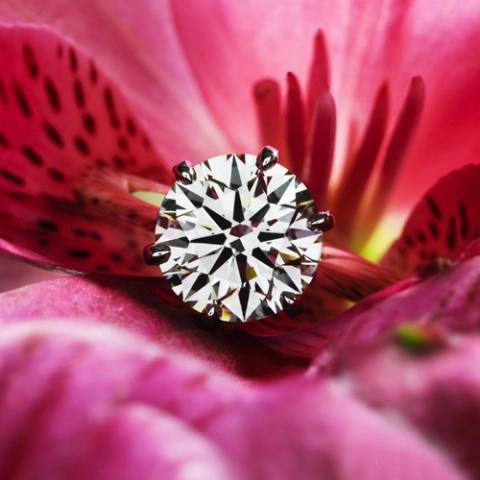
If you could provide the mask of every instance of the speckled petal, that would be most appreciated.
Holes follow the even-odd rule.
[[[478,188],[480,184],[480,165],[470,164],[458,170],[453,171],[438,181],[424,196],[411,213],[406,223],[400,238],[395,241],[383,259],[382,264],[398,271],[405,275],[412,274],[415,270],[439,259],[455,259],[460,256],[470,242],[480,236],[480,201],[478,193]]]
[[[70,269],[101,273],[134,274],[150,275],[151,269],[144,269],[141,253],[143,246],[151,241],[156,209],[132,197],[128,192],[136,176],[169,182],[171,175],[151,147],[148,139],[136,121],[119,91],[82,49],[49,29],[31,26],[0,27],[1,50],[0,55],[0,236],[6,240],[49,259],[51,263]]]

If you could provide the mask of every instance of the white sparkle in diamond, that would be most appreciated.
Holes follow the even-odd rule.
[[[230,322],[259,320],[283,310],[281,294],[285,291],[299,296],[313,278],[321,255],[322,233],[308,230],[307,219],[318,211],[307,188],[290,172],[278,164],[264,171],[258,171],[256,164],[256,156],[231,154],[212,158],[194,167],[196,178],[191,184],[176,182],[163,201],[156,226],[157,244],[165,244],[172,250],[169,260],[159,266],[176,294],[197,311],[204,312],[217,302],[221,320]]]

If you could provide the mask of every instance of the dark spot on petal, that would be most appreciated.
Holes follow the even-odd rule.
[[[427,238],[425,234],[420,230],[419,229],[416,233],[416,236],[418,240],[422,243],[426,243],[427,242]]]
[[[0,169],[0,175],[5,179],[13,183],[18,186],[24,186],[25,184],[25,180],[21,177],[9,171],[4,169]]]
[[[37,241],[38,244],[42,246],[48,246],[52,243],[50,241],[44,238],[38,238]]]
[[[106,265],[96,265],[95,268],[96,271],[101,272],[106,272],[111,271],[111,267]]]
[[[57,196],[46,193],[42,193],[41,196],[43,198],[47,201],[50,208],[66,210],[64,209],[69,208],[74,208],[78,207],[78,203],[76,203],[70,199],[66,197]]]
[[[21,146],[21,150],[24,155],[30,162],[31,163],[37,166],[41,166],[44,165],[44,161],[40,156],[39,154],[35,152],[32,148],[26,145]]]
[[[73,231],[74,234],[82,238],[87,236],[87,231],[83,229],[79,228],[74,228]]]
[[[0,98],[3,104],[6,105],[7,103],[7,98],[5,89],[2,78],[1,80],[0,78]]]
[[[83,137],[77,136],[74,140],[75,146],[78,152],[86,156],[90,154],[90,148],[88,144]]]
[[[124,136],[120,136],[118,139],[118,145],[120,149],[124,151],[129,149],[129,145],[127,140]]]
[[[123,258],[120,254],[112,254],[111,257],[110,257],[113,262],[118,263],[122,263],[124,259]]]
[[[34,53],[30,45],[26,44],[23,49],[23,53],[24,59],[29,75],[34,79],[38,78],[39,74],[39,70]]]
[[[457,237],[456,224],[455,218],[450,218],[449,222],[447,235],[446,240],[447,247],[452,250],[455,248],[457,240],[456,235]]]
[[[112,127],[118,129],[120,126],[120,122],[117,114],[112,91],[110,87],[105,87],[104,92],[104,98],[107,109]]]
[[[4,211],[0,211],[0,222],[7,221],[11,221],[11,220],[15,221],[15,217],[11,214],[8,212]],[[8,241],[5,235],[2,234],[2,238]]]
[[[90,235],[93,240],[100,241],[102,240],[102,236],[98,233],[96,232],[92,232]]]
[[[91,203],[94,205],[98,205],[100,202],[99,198],[97,197],[92,197],[91,199]]]
[[[94,85],[97,83],[98,79],[98,75],[96,67],[94,62],[92,61],[90,61],[90,73],[89,71],[90,76],[90,80],[93,85]]]
[[[66,176],[60,171],[54,168],[49,168],[47,172],[53,180],[60,182],[64,182],[66,180]]]
[[[130,136],[135,136],[137,133],[137,129],[135,124],[132,119],[128,117],[126,120],[126,125],[127,131]]]
[[[70,47],[69,50],[69,59],[70,69],[74,74],[77,70],[78,66],[78,62],[76,52],[73,47]]]
[[[150,141],[148,137],[144,136],[143,139],[143,145],[146,150],[151,150],[152,148]]]
[[[28,118],[32,116],[32,112],[29,104],[25,96],[23,91],[19,85],[15,82],[13,84],[13,88],[17,102],[18,105],[23,115]]]
[[[57,113],[61,111],[61,104],[60,99],[57,88],[53,82],[50,77],[45,77],[44,82],[45,90],[47,94],[47,98],[50,105],[53,111]]]
[[[24,192],[23,192],[7,192],[7,194],[9,197],[18,201],[23,201],[32,200],[34,196]]]
[[[430,258],[430,253],[427,251],[422,249],[420,252],[420,256],[422,260],[429,260]]]
[[[121,157],[117,155],[116,154],[113,158],[113,162],[116,167],[121,168],[119,169],[125,168],[126,164],[124,159]]]
[[[68,255],[73,258],[82,260],[87,259],[91,257],[91,253],[87,250],[75,249],[70,249],[66,251]]]
[[[409,236],[407,235],[404,240],[407,245],[411,247],[415,245],[415,243],[413,239]]]
[[[85,106],[85,97],[82,84],[81,84],[80,80],[76,79],[74,82],[74,95],[76,103],[78,108],[84,108]]]
[[[108,166],[108,164],[105,160],[101,158],[97,158],[95,161],[95,164],[99,167],[104,167]]]
[[[465,239],[468,237],[469,229],[469,224],[468,220],[467,209],[464,203],[465,202],[460,202],[459,206],[460,228],[460,232],[463,239]]]
[[[133,249],[137,249],[138,247],[138,242],[135,240],[130,239],[127,243],[128,248]]]
[[[434,238],[438,238],[440,237],[440,233],[438,228],[436,224],[433,222],[429,222],[429,228],[430,232]]]
[[[7,139],[3,133],[1,131],[0,134],[0,145],[4,147],[5,148],[9,148],[10,145]]]
[[[57,55],[57,56],[59,59],[63,58],[63,46],[62,44],[58,44],[57,47],[57,51],[56,49]]]
[[[440,210],[437,204],[434,199],[430,196],[426,197],[427,204],[430,210],[433,215],[437,220],[441,220],[442,218]]]
[[[83,122],[85,129],[88,133],[92,135],[96,134],[96,122],[93,116],[86,112],[83,116]]]
[[[44,120],[42,123],[45,132],[50,141],[56,146],[60,148],[64,148],[64,143],[62,138],[60,134],[56,128],[48,122]]]
[[[43,230],[50,232],[56,232],[60,229],[59,228],[57,224],[51,221],[47,220],[39,220],[37,223],[37,227]]]

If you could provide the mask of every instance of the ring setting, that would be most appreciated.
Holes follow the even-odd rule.
[[[312,280],[321,259],[323,233],[334,227],[334,219],[330,212],[320,212],[305,185],[292,173],[280,164],[278,150],[265,146],[258,155],[244,154],[230,154],[211,158],[194,166],[184,162],[173,168],[177,180],[163,200],[156,225],[156,241],[144,249],[144,257],[147,264],[158,265],[175,293],[195,310],[209,317],[228,322],[245,322],[263,319],[284,310],[287,314],[295,315],[301,312],[301,295]]]

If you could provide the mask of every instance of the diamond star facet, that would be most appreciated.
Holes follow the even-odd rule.
[[[283,310],[286,295],[292,298],[299,296],[314,277],[321,255],[323,230],[311,228],[309,219],[317,218],[319,212],[308,190],[292,173],[275,161],[278,155],[272,148],[274,161],[260,163],[258,156],[246,154],[232,154],[214,157],[189,169],[189,181],[180,178],[166,195],[160,210],[156,228],[156,242],[152,251],[167,251],[170,255],[163,255],[160,267],[175,293],[198,312],[204,312],[214,304],[220,320],[232,322],[259,320]]]

